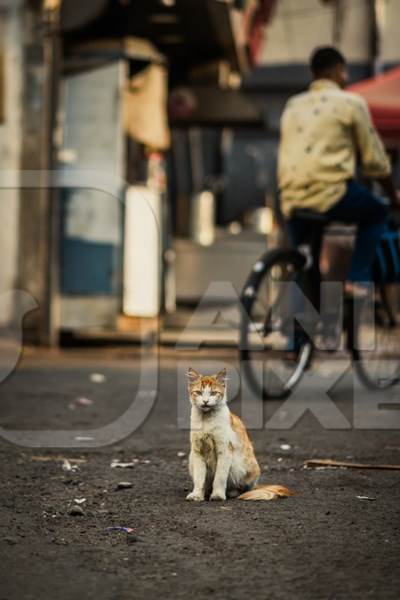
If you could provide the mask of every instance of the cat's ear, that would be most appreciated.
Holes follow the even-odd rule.
[[[220,371],[214,376],[217,381],[225,385],[227,377],[227,372],[226,368],[225,368]]]
[[[190,383],[192,383],[201,377],[201,375],[196,371],[192,368],[190,367],[187,372],[186,374]]]

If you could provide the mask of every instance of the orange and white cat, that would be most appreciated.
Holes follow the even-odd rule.
[[[189,467],[193,482],[193,491],[185,498],[192,501],[219,500],[238,497],[244,500],[271,500],[294,494],[283,486],[272,485],[256,486],[261,472],[256,458],[253,446],[248,436],[245,426],[239,417],[231,413],[227,405],[226,382],[226,368],[213,376],[202,376],[191,368],[187,372],[190,401],[192,405],[191,416],[191,450],[189,460]]]

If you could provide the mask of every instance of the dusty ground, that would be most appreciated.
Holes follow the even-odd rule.
[[[400,437],[398,431],[324,430],[314,417],[306,416],[290,431],[253,431],[253,438],[266,481],[288,485],[296,491],[298,496],[279,502],[251,503],[239,502],[192,504],[183,500],[190,486],[185,457],[177,457],[178,452],[188,452],[188,433],[177,428],[176,403],[176,365],[173,355],[163,358],[158,400],[149,418],[139,431],[113,446],[91,451],[27,449],[2,441],[0,445],[2,472],[0,494],[1,558],[1,600],[68,600],[78,598],[104,600],[188,598],[255,599],[399,599],[399,533],[400,471],[303,470],[302,461],[313,456],[400,463]],[[43,357],[28,353],[17,371],[1,385],[0,424],[9,429],[93,428],[111,421],[128,406],[138,379],[138,364],[134,353],[97,353],[93,350]],[[352,398],[349,383],[343,380],[334,394],[338,406],[351,418]],[[76,473],[64,472],[56,455],[84,459]],[[79,395],[94,399],[94,405],[70,410],[68,404]],[[111,459],[139,460],[132,469],[110,469]],[[69,514],[75,498],[85,498],[82,517]],[[102,385],[89,381],[91,372],[103,372],[108,379]],[[135,533],[106,533],[109,526],[134,527]],[[119,481],[130,481],[133,488],[115,491]],[[318,381],[304,392],[318,397]],[[48,462],[33,460],[37,456],[54,458]],[[277,409],[278,403],[268,405],[268,413]],[[376,498],[372,500],[359,500],[358,495]],[[281,444],[290,444],[290,450],[281,450]]]

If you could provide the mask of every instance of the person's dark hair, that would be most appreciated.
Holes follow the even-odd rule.
[[[322,75],[326,73],[331,69],[339,65],[345,65],[346,62],[344,57],[336,48],[329,46],[317,48],[314,52],[311,57],[310,64],[311,70],[314,76],[318,76]]]

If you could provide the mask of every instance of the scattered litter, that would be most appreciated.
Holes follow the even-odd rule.
[[[282,457],[278,457],[277,460],[277,462],[282,462],[283,460],[283,458]]]
[[[327,466],[317,466],[316,465],[315,470],[319,471],[326,470],[331,470],[335,467]],[[302,467],[305,468],[309,468],[306,466]],[[344,468],[342,467],[341,467],[342,469]]]
[[[178,458],[182,458],[186,457],[186,453],[182,451],[178,451],[180,452],[177,452],[177,456]]]
[[[376,499],[375,497],[371,497],[367,496],[357,495],[356,498],[360,500],[375,501]]]
[[[284,443],[286,444],[281,444],[280,447],[281,450],[287,451],[291,449],[291,446],[292,445]]]
[[[83,509],[79,506],[73,506],[69,511],[69,515],[72,516],[83,516],[84,514],[84,513]]]
[[[106,377],[104,374],[98,373],[92,373],[90,376],[90,381],[94,382],[95,383],[102,383],[106,382]]]
[[[81,442],[90,441],[94,441],[94,437],[88,436],[77,436],[73,438],[75,439],[73,440]]]
[[[68,459],[64,459],[62,466],[62,469],[67,472],[75,472],[79,470],[79,468],[77,464],[71,464],[69,460]]]
[[[140,460],[136,458],[135,458],[128,462],[123,462],[118,459],[112,459],[110,466],[112,468],[132,468],[138,464],[151,464],[151,460],[147,459]]]
[[[369,469],[392,470],[400,470],[400,465],[377,464],[361,463],[342,462],[329,459],[312,459],[304,462],[304,467],[335,467],[363,469]]]
[[[80,505],[86,502],[86,498],[75,498],[74,500],[75,504]]]
[[[80,407],[85,407],[90,406],[94,404],[93,400],[90,399],[85,397],[79,397],[75,399],[69,404],[69,409],[71,410],[75,410],[75,408]]]
[[[122,462],[118,459],[113,459],[110,465],[111,468],[133,468],[138,461],[137,460],[130,462]]]
[[[32,456],[30,461],[37,462],[53,462],[51,461],[60,462],[64,462],[69,460],[64,457],[65,456],[55,455],[40,455],[36,456]],[[79,458],[75,458],[73,459],[72,459],[74,463],[79,464],[85,463],[87,459]]]
[[[230,507],[221,507],[221,510],[231,511],[233,509]]]
[[[135,532],[135,530],[134,528],[126,527],[121,527],[115,526],[117,527],[107,527],[106,530],[108,532],[124,532],[128,534]]]
[[[130,482],[122,481],[117,484],[117,490],[127,489],[132,488],[133,484]]]

